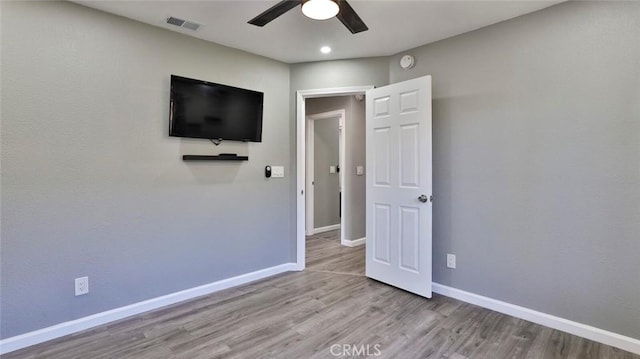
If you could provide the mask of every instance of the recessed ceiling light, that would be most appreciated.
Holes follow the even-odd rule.
[[[324,46],[320,48],[320,50],[323,54],[327,54],[331,52],[331,48],[328,46]]]

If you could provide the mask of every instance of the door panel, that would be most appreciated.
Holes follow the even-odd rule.
[[[388,187],[390,184],[391,173],[390,172],[391,167],[390,160],[390,129],[387,127],[383,127],[379,128],[376,128],[374,132],[374,140],[377,145],[374,150],[375,152],[373,165],[375,177],[374,185]]]
[[[400,252],[399,267],[402,269],[411,271],[415,273],[419,272],[419,234],[419,219],[420,211],[418,208],[404,207],[400,207]]]
[[[416,112],[419,110],[418,103],[418,99],[419,91],[411,91],[400,94],[400,110],[399,108],[401,114],[406,114],[412,112]]]
[[[420,140],[419,135],[419,124],[400,125],[400,157],[399,161],[400,169],[400,187],[419,189],[420,184],[419,173],[420,164],[419,163],[419,144]]]
[[[367,179],[367,219],[366,273],[369,277],[426,297],[431,297],[432,253],[432,202],[420,202],[419,197],[430,198],[432,194],[431,77],[427,76],[367,91],[367,108],[366,139],[368,172]]]
[[[375,257],[374,258],[377,262],[389,264],[390,256],[390,224],[391,220],[390,215],[390,205],[378,204],[375,207],[374,223],[375,231],[373,239]]]
[[[375,112],[374,114],[376,118],[380,118],[389,115],[389,103],[390,97],[388,96],[383,96],[376,99],[375,100]]]

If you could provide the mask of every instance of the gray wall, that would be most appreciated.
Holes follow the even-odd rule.
[[[381,86],[389,83],[389,65],[387,57],[379,57],[375,58],[356,59],[294,64],[290,66],[290,87],[291,91],[290,104],[290,115],[291,121],[290,136],[291,148],[290,159],[291,165],[290,176],[295,179],[296,173],[296,112],[296,91],[303,90],[357,86]],[[293,183],[289,193],[292,199],[289,216],[292,224],[290,231],[290,237],[296,239],[296,209],[295,200],[299,194],[295,192],[297,184]],[[290,259],[295,262],[296,254],[296,243],[294,239],[290,246]],[[364,237],[364,233],[360,236],[346,239],[356,239]]]
[[[388,57],[376,57],[371,58],[317,62],[293,64],[291,66],[291,85],[292,95],[295,96],[295,91],[302,90],[374,85],[379,86],[389,84]],[[294,101],[295,106],[295,97],[291,97]]]
[[[311,98],[306,101],[306,110],[308,115],[318,113],[344,109],[346,118],[345,122],[346,132],[345,145],[346,149],[344,174],[345,178],[345,193],[343,193],[343,201],[345,201],[344,226],[345,240],[356,240],[365,237],[366,228],[365,223],[366,218],[365,201],[366,185],[365,176],[356,176],[356,165],[365,167],[366,161],[365,150],[365,100],[359,101],[353,96],[337,96],[335,97]]]
[[[339,117],[314,121],[314,214],[314,228],[319,228],[333,225],[340,224],[340,201],[339,172],[330,173],[329,166],[339,166]]]
[[[290,238],[290,190],[296,183],[290,178],[265,180],[263,167],[268,164],[290,165],[289,72],[288,65],[65,2],[2,2],[1,35],[2,122],[1,153],[2,168],[1,283],[2,339],[11,336],[241,274],[289,262]],[[224,143],[217,148],[207,141],[168,138],[169,75],[173,73],[263,91],[265,95],[263,143]],[[185,163],[181,159],[182,154],[214,154],[220,152],[239,152],[250,157],[248,162]],[[73,295],[73,278],[87,275],[90,279],[90,294],[78,298]]]
[[[640,165],[640,2],[569,2],[460,36],[398,54],[390,58],[390,78],[393,83],[427,74],[433,75],[434,185],[434,281],[633,337],[640,337]],[[397,63],[403,53],[413,54],[418,62],[414,70],[402,71]],[[457,254],[457,270],[446,269],[446,253]]]

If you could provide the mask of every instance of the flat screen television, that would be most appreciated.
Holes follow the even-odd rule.
[[[203,138],[207,139],[261,142],[263,109],[263,101],[264,93],[210,82],[171,75],[170,106],[169,135],[176,137]]]

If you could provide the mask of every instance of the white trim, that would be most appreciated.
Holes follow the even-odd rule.
[[[196,287],[177,292],[92,315],[8,338],[0,341],[0,355],[50,340],[108,323],[117,320],[160,308],[180,302],[216,292],[229,288],[297,269],[295,263],[286,263],[281,265],[260,270]]]
[[[615,333],[541,312],[505,302],[440,284],[433,282],[433,292],[449,297],[512,316],[585,338],[637,354],[640,354],[640,340]]]
[[[305,266],[305,218],[306,214],[305,203],[305,185],[306,156],[305,152],[306,138],[305,99],[308,98],[325,97],[345,95],[365,94],[367,90],[373,89],[375,86],[356,86],[352,87],[333,88],[309,90],[301,90],[296,92],[296,125],[297,129],[296,138],[296,163],[297,173],[296,194],[297,198],[296,203],[296,264],[294,270],[304,270]]]
[[[363,238],[352,240],[341,239],[341,245],[349,247],[354,247],[362,245],[364,245],[366,241],[366,237],[363,237]]]
[[[316,234],[330,231],[334,230],[341,229],[341,224],[333,224],[335,225],[331,225],[322,227],[314,228],[313,230],[313,234]]]
[[[338,135],[339,145],[339,178],[340,212],[340,221],[341,225],[340,236],[340,240],[345,239],[346,235],[346,224],[342,225],[347,217],[348,213],[351,209],[347,206],[345,198],[348,198],[347,193],[351,193],[351,187],[346,185],[346,177],[345,173],[347,172],[346,159],[346,153],[347,149],[346,144],[346,110],[343,109],[339,122],[339,131]]]
[[[302,92],[298,91],[296,95],[296,119],[297,129],[296,140],[297,162],[296,207],[296,269],[300,271],[305,269],[305,222],[306,210],[305,206],[306,196],[305,191],[306,182],[305,170],[306,172],[305,159],[306,153],[305,149],[306,143],[305,139],[306,133],[305,108],[305,98]]]
[[[341,109],[337,110],[313,114],[312,114],[306,117],[310,120],[319,120],[332,118],[339,117],[344,118],[346,114],[346,110],[344,109]],[[339,125],[341,126],[343,122],[340,122]]]
[[[329,88],[319,89],[301,90],[297,91],[298,94],[305,98],[331,97],[335,96],[350,95],[365,94],[367,90],[375,88],[375,86],[355,86],[345,87]]]
[[[315,169],[313,165],[308,165],[305,170],[306,182],[305,208],[306,212],[305,223],[305,232],[307,236],[314,234],[315,206],[315,189],[312,182],[315,177]],[[306,119],[307,130],[306,145],[306,163],[313,164],[315,153],[315,124],[313,120],[307,116]]]

